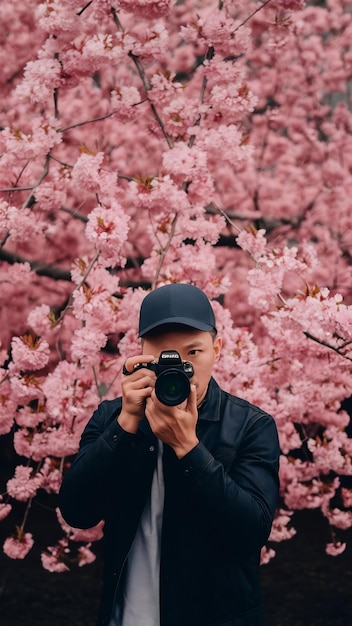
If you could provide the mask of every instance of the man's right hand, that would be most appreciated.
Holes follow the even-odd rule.
[[[146,368],[134,370],[136,366],[142,363],[148,363],[155,360],[154,355],[136,355],[127,359],[125,363],[125,369],[131,374],[127,375],[122,375],[122,409],[117,421],[124,430],[131,433],[137,433],[139,423],[143,418],[145,414],[145,407],[146,399],[150,396],[155,385],[156,377],[154,372]]]

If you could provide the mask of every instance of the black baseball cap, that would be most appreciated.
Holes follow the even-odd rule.
[[[167,324],[181,324],[202,331],[216,331],[216,323],[213,309],[209,300],[203,291],[194,285],[182,283],[173,283],[158,288],[149,293],[142,302],[140,311],[139,326],[139,337],[143,337],[144,335],[160,326]]]

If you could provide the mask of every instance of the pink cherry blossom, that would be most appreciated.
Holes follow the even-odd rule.
[[[19,337],[13,337],[11,345],[13,362],[16,371],[25,370],[30,370],[30,371],[42,369],[48,362],[50,351],[48,342],[45,340],[36,340],[30,335]]]
[[[103,257],[110,263],[122,263],[121,250],[122,246],[127,237],[129,217],[125,215],[121,206],[112,198],[105,200],[104,206],[99,206],[93,209],[89,215],[86,230],[87,239],[95,244],[101,251]]]
[[[3,203],[2,212],[2,226],[3,234],[7,233],[13,242],[24,242],[28,236],[35,238],[41,233],[41,225],[33,220],[33,214],[31,210],[27,209],[20,210],[15,206],[7,205],[6,208]]]
[[[326,516],[328,519],[331,526],[345,530],[351,527],[352,519],[352,511],[342,511],[336,508],[334,509],[328,509],[326,512]]]
[[[5,541],[3,545],[3,550],[6,555],[10,558],[15,559],[23,559],[28,553],[31,549],[34,543],[34,541],[31,533],[22,533],[17,537],[8,537]]]
[[[54,58],[42,59],[39,60],[29,61],[26,66],[24,72],[24,81],[18,85],[17,90],[18,97],[24,100],[27,98],[35,102],[46,102],[49,98],[52,92],[53,87],[59,87],[61,80],[61,67],[59,61]]]
[[[66,539],[61,539],[56,546],[49,546],[46,551],[41,553],[41,559],[43,567],[48,571],[58,573],[62,573],[70,569],[66,563],[69,553],[68,542]]]
[[[58,121],[51,117],[39,119],[34,119],[29,128],[5,128],[3,132],[3,138],[6,149],[10,155],[15,156],[21,160],[29,159],[35,157],[41,154],[44,155],[52,148],[60,143],[62,139],[61,135],[57,133]]]
[[[124,36],[122,33],[97,33],[83,42],[81,55],[82,61],[86,64],[86,68],[92,71],[96,71],[103,65],[108,62],[115,63],[122,59],[128,48],[132,48],[132,38]]]
[[[36,12],[41,28],[56,36],[59,34],[72,37],[79,33],[79,18],[77,13],[81,7],[80,3],[75,0],[68,2],[61,2],[58,0],[52,0],[50,3],[50,11],[48,7],[49,3],[45,1],[39,4]]]
[[[35,461],[41,461],[47,457],[52,456],[58,458],[75,454],[78,450],[81,430],[77,430],[74,434],[66,430],[64,427],[60,428],[47,427],[45,430],[39,429],[32,433],[23,428],[14,434],[14,447],[18,455],[33,459]]]
[[[38,473],[32,477],[33,468],[28,466],[19,465],[15,468],[15,476],[7,481],[7,491],[8,495],[20,501],[25,501],[33,497],[41,486],[42,480],[42,476]]]
[[[169,10],[170,4],[170,0],[138,0],[132,3],[128,0],[119,0],[119,4],[124,10],[129,11],[148,19],[153,19],[165,15]]]
[[[180,176],[184,179],[193,180],[198,180],[207,175],[207,159],[205,151],[190,148],[184,143],[180,142],[174,148],[163,155],[163,165],[166,171],[172,175],[178,180]]]
[[[95,192],[100,190],[100,186],[101,178],[100,173],[104,157],[104,153],[100,152],[96,154],[92,154],[88,152],[83,151],[73,166],[71,175],[73,180],[77,185],[81,185],[86,190]]]
[[[85,321],[87,327],[98,332],[106,333],[113,332],[116,328],[116,323],[114,323],[118,309],[118,302],[116,298],[106,291],[101,286],[97,289],[82,289],[75,291],[74,296],[73,312],[77,319]]]
[[[57,552],[55,548],[48,547],[47,551],[41,553],[41,559],[43,568],[50,572],[55,573],[62,573],[69,570],[69,567],[62,561],[58,560],[57,556]]]
[[[0,367],[0,377],[3,381],[1,385],[0,402],[0,435],[9,433],[11,431],[16,413],[17,406],[17,402],[15,397],[13,397],[10,381],[6,380],[6,370]]]
[[[326,553],[331,556],[337,556],[344,552],[346,548],[346,543],[345,543],[337,541],[332,543],[328,543],[326,546]]]
[[[212,11],[202,25],[202,34],[208,45],[213,46],[218,55],[227,56],[230,48],[232,55],[240,54],[251,45],[251,37],[250,29],[243,26],[239,29],[240,23],[233,16],[227,15],[219,11]]]
[[[40,470],[40,473],[42,477],[41,484],[41,488],[45,490],[48,493],[58,493],[61,485],[61,480],[62,476],[58,463],[53,459],[48,456],[45,460],[43,465]]]
[[[6,267],[6,276],[1,274],[1,279],[2,283],[7,282],[13,285],[18,288],[24,282],[29,279],[29,277],[31,270],[29,263],[14,263],[13,265]],[[3,223],[3,217],[2,215],[1,219],[1,223]],[[3,268],[3,273],[5,268]],[[6,206],[8,206],[6,202]]]
[[[28,317],[28,323],[37,336],[41,336],[48,333],[52,330],[53,322],[49,305],[45,304],[42,304],[29,312]]]
[[[276,552],[272,548],[268,548],[265,546],[261,549],[260,560],[260,565],[264,565],[270,562],[270,560],[274,558],[276,556]]]
[[[46,399],[46,410],[49,417],[55,424],[64,424],[69,432],[74,423],[79,424],[86,419],[87,412],[91,410],[97,401],[96,391],[93,385],[93,375],[91,371],[86,369],[78,364],[62,360],[57,365],[53,371],[48,375],[43,383],[43,389]],[[77,381],[73,385],[72,381]]]
[[[0,521],[1,521],[7,517],[10,513],[12,509],[12,507],[11,505],[6,503],[0,502]]]
[[[89,564],[95,561],[96,557],[94,553],[90,550],[90,545],[92,544],[88,544],[85,546],[80,546],[78,550],[78,561],[79,567]]]
[[[190,213],[192,209],[189,198],[185,191],[176,184],[168,174],[157,178],[131,181],[130,188],[135,195],[135,202],[137,207],[143,210],[147,210],[160,215],[160,220],[165,219],[168,214],[178,212],[185,212]]]
[[[137,338],[135,329],[131,329],[127,331],[119,342],[118,345],[119,352],[122,358],[122,364],[128,357],[133,355],[137,353],[137,352],[140,347],[140,343]]]
[[[43,394],[40,387],[40,379],[34,374],[18,374],[14,373],[11,377],[10,383],[12,396],[15,402],[19,404],[20,403],[26,404],[33,400],[35,401],[43,399]]]
[[[114,115],[119,121],[124,122],[136,118],[138,115],[138,109],[136,105],[141,102],[141,96],[138,90],[135,86],[119,85],[113,88],[111,92],[111,107],[114,111]]]
[[[197,138],[197,146],[204,149],[207,153],[209,161],[216,161],[221,156],[224,161],[228,161],[232,164],[240,162],[251,157],[254,148],[249,144],[248,139],[243,140],[243,133],[232,123],[227,125],[220,125],[216,128],[207,130],[203,137]],[[189,131],[192,133],[192,129]]]
[[[162,59],[167,53],[169,34],[163,23],[160,22],[155,24],[151,27],[147,27],[143,32],[143,37],[139,42],[137,38],[132,47],[133,53],[144,60],[149,62],[153,59],[157,60]]]
[[[343,500],[344,506],[347,508],[351,508],[352,506],[352,489],[344,488],[341,489],[341,493]]]
[[[246,230],[242,229],[236,239],[241,248],[245,250],[252,256],[254,260],[259,261],[261,257],[265,254],[266,248],[267,240],[265,236],[265,231],[262,229],[258,230],[258,231],[250,229]]]
[[[269,541],[273,541],[278,542],[289,539],[296,534],[296,529],[292,527],[290,528],[287,527],[291,520],[292,514],[291,510],[288,512],[283,510],[279,510],[276,515],[273,524],[271,532],[269,537]]]
[[[101,331],[99,332],[95,329],[90,330],[84,327],[74,332],[71,348],[71,355],[74,360],[85,364],[97,362],[99,359],[99,351],[105,346],[107,339],[105,333]]]

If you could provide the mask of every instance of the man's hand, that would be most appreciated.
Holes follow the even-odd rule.
[[[167,444],[172,448],[179,459],[184,456],[197,445],[199,441],[196,435],[196,425],[198,417],[196,387],[191,384],[191,391],[187,400],[180,405],[170,407],[163,404],[158,400],[153,389],[151,395],[147,399],[145,413],[151,428],[154,433],[162,442]]]
[[[140,422],[143,418],[145,414],[146,401],[150,396],[154,388],[156,377],[154,372],[146,368],[139,369],[134,372],[134,368],[139,364],[152,362],[156,358],[152,355],[137,355],[127,359],[125,363],[125,369],[131,374],[122,376],[122,409],[117,421],[124,430],[131,433],[136,433]]]

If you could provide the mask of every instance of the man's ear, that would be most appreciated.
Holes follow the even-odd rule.
[[[218,336],[217,336],[214,341],[213,350],[214,348],[214,361],[216,364],[219,360],[221,354],[222,344],[222,338]]]

